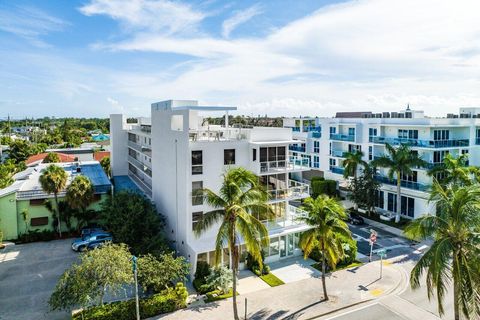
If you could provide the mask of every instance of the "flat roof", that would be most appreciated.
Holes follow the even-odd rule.
[[[172,110],[187,110],[206,111],[233,111],[237,110],[237,107],[231,106],[179,106],[177,107],[173,107]]]

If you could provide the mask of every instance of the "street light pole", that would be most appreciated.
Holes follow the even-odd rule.
[[[139,303],[138,287],[137,272],[137,258],[136,256],[132,256],[132,267],[134,275],[135,287],[135,291],[136,309],[136,319],[139,320],[140,320]]]

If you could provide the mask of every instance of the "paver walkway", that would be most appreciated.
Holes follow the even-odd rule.
[[[329,302],[322,302],[322,290],[321,279],[314,277],[238,296],[238,303],[239,313],[243,315],[245,306],[245,297],[248,301],[248,320],[266,320],[281,319],[285,320],[306,319],[326,313],[353,304],[383,296],[404,284],[406,280],[394,265],[385,265],[383,271],[383,278],[379,280],[379,262],[373,262],[362,266],[347,270],[338,271],[328,277],[327,282],[330,298]],[[151,319],[180,320],[190,320],[233,319],[231,298],[198,307],[180,310],[173,313],[153,318]]]
[[[248,270],[242,270],[239,274],[239,279],[238,286],[237,290],[240,295],[243,295],[248,293],[270,288],[270,286],[252,272]]]

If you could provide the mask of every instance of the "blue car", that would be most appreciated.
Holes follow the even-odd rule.
[[[71,246],[73,251],[83,251],[92,249],[100,247],[106,243],[106,242],[113,241],[113,238],[111,234],[107,232],[97,232],[88,235],[81,238],[76,239],[73,241]]]

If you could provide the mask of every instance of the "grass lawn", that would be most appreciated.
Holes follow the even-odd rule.
[[[284,284],[284,282],[273,274],[272,273],[268,273],[268,274],[260,276],[261,279],[271,287],[279,286],[280,285]]]
[[[205,301],[206,303],[225,299],[229,298],[233,296],[233,291],[231,288],[228,293],[222,294],[221,295],[219,290],[215,290],[210,292],[206,294],[207,299]],[[238,296],[238,293],[237,294]]]
[[[363,263],[359,261],[354,261],[354,262],[348,265],[339,265],[333,272],[342,270],[355,267],[361,266]],[[318,262],[314,264],[311,266],[321,272],[322,270],[322,266],[320,262]],[[332,270],[327,271],[330,272],[332,272]]]

